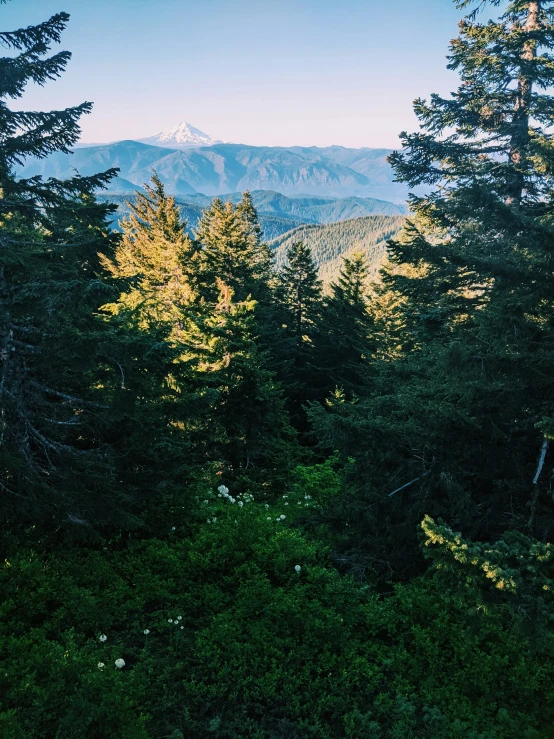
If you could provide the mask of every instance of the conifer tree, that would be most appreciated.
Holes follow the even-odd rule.
[[[102,311],[111,318],[107,321],[113,346],[109,352],[125,377],[127,396],[114,410],[118,415],[118,425],[126,431],[117,442],[118,456],[127,461],[119,473],[133,489],[163,489],[171,495],[171,484],[178,480],[180,485],[197,466],[205,462],[207,446],[212,444],[214,431],[210,427],[210,407],[218,393],[203,380],[199,366],[212,351],[205,324],[208,314],[200,304],[195,286],[196,249],[186,230],[174,198],[167,195],[159,177],[154,173],[151,183],[143,186],[144,192],[136,192],[135,202],[128,203],[132,214],[122,222],[122,237],[112,258],[103,257],[102,263],[118,290],[117,300],[103,306]]]
[[[279,350],[282,346],[280,316],[274,299],[275,279],[271,253],[263,241],[256,210],[247,191],[236,206],[216,199],[204,213],[196,234],[199,249],[198,278],[199,293],[207,311],[206,330],[210,340],[210,357],[206,361],[208,386],[217,390],[218,400],[215,405],[214,426],[220,441],[213,444],[233,475],[260,475],[267,483],[268,471],[273,470],[274,481],[285,475],[296,455],[295,442],[284,407],[277,375],[282,363]]]
[[[261,232],[256,212],[249,193],[245,193],[240,203],[236,207],[230,202],[224,203],[217,197],[210,207],[204,212],[196,233],[197,240],[201,246],[199,270],[199,281],[202,294],[212,302],[216,302],[219,295],[217,280],[221,280],[232,289],[236,300],[241,301],[250,297],[258,301],[268,302],[268,285],[272,275],[272,261],[267,245],[261,241]]]
[[[554,122],[554,108],[550,90],[554,77],[552,3],[548,0],[513,0],[498,19],[482,23],[473,12],[460,23],[460,36],[452,42],[449,67],[461,74],[461,86],[449,99],[436,96],[414,103],[422,131],[403,135],[403,150],[390,157],[398,178],[412,186],[426,185],[430,194],[411,198],[412,217],[402,237],[390,244],[390,267],[383,275],[384,286],[396,297],[389,323],[396,328],[396,352],[376,367],[375,396],[357,405],[336,404],[329,415],[321,409],[313,414],[320,437],[357,459],[353,505],[364,512],[365,543],[359,547],[370,547],[368,537],[385,544],[379,556],[394,556],[388,531],[405,532],[404,542],[422,514],[441,515],[465,534],[493,538],[514,527],[547,536],[553,521],[546,493],[549,484],[547,444],[542,429],[552,415],[554,343],[552,339],[554,283],[549,266],[554,240],[552,204],[554,189],[551,127]],[[406,566],[414,554],[404,552],[402,560]],[[469,0],[457,4],[471,8]]]
[[[152,330],[165,326],[176,340],[185,320],[184,314],[194,301],[193,274],[193,264],[196,256],[193,244],[186,231],[186,223],[182,222],[174,198],[166,195],[164,187],[158,176],[154,173],[151,184],[144,184],[145,193],[137,192],[135,202],[128,203],[131,210],[130,217],[122,222],[122,238],[113,259],[103,258],[103,264],[112,277],[126,281],[128,288],[112,308],[115,313],[123,312],[128,314],[141,329]]]
[[[220,297],[220,282],[232,291],[234,302],[241,303],[251,300],[252,320],[251,329],[262,353],[268,355],[268,359],[280,382],[285,379],[289,360],[287,353],[288,348],[279,304],[276,298],[277,278],[270,249],[263,240],[256,210],[249,193],[245,192],[237,206],[216,199],[204,213],[196,233],[198,253],[197,281],[200,298],[213,308],[218,304]]]
[[[234,476],[248,475],[269,484],[278,484],[285,479],[296,457],[295,436],[290,427],[280,388],[276,381],[269,355],[256,341],[255,301],[234,302],[232,290],[218,278],[219,300],[207,321],[210,332],[210,352],[203,367],[207,385],[218,390],[213,413],[213,431],[212,450],[228,468],[228,472]]]
[[[331,284],[331,294],[324,302],[322,318],[318,335],[316,339],[317,367],[315,382],[326,394],[336,388],[340,388],[349,395],[361,392],[367,381],[368,369],[367,365],[372,349],[372,332],[374,323],[368,309],[367,285],[369,270],[366,256],[360,253],[356,253],[349,257],[344,258],[337,282]]]
[[[43,112],[11,111],[6,101],[21,98],[29,81],[41,85],[60,76],[70,59],[68,51],[48,56],[51,44],[58,43],[69,16],[61,12],[42,24],[0,34],[1,41],[14,54],[1,59],[0,105],[0,236],[3,246],[0,272],[2,377],[0,381],[2,493],[4,513],[15,516],[54,514],[59,520],[82,521],[92,515],[120,505],[119,493],[109,489],[113,468],[110,449],[106,441],[106,399],[99,391],[97,325],[93,317],[94,309],[108,297],[100,276],[102,271],[97,256],[99,250],[110,252],[115,240],[108,227],[108,216],[115,208],[95,201],[94,192],[112,179],[114,170],[90,177],[77,176],[67,181],[15,178],[12,167],[31,156],[41,158],[55,151],[67,152],[80,136],[79,117],[91,109],[90,102],[61,111]]]
[[[314,379],[314,339],[317,335],[321,318],[322,292],[322,284],[318,277],[309,247],[300,241],[292,245],[287,253],[288,263],[281,272],[278,293],[278,299],[281,305],[289,362],[287,388],[293,422],[298,427],[305,431],[305,415],[303,409],[304,404],[313,398],[312,390]]]

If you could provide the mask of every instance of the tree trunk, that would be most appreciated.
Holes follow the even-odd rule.
[[[507,204],[519,204],[522,199],[525,186],[524,166],[527,155],[530,140],[529,131],[529,124],[532,89],[532,78],[530,65],[536,57],[537,51],[536,41],[530,39],[525,42],[521,56],[521,62],[512,123],[513,132],[511,137],[509,158],[512,166],[512,175],[508,184]],[[529,0],[527,19],[523,30],[530,32],[538,30],[540,26],[540,20],[541,0]]]

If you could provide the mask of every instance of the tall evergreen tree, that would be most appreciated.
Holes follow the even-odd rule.
[[[285,346],[288,354],[288,376],[286,384],[292,420],[301,431],[306,431],[306,421],[303,405],[314,397],[312,391],[314,380],[314,339],[317,335],[321,318],[322,296],[322,282],[318,279],[317,272],[310,250],[303,242],[296,242],[287,251],[287,264],[281,272],[277,296],[282,309],[282,319],[286,340]]]
[[[297,456],[295,435],[290,427],[280,387],[276,380],[269,355],[256,340],[255,301],[233,302],[233,292],[222,280],[218,280],[219,300],[207,321],[211,336],[209,357],[204,365],[208,387],[214,387],[218,393],[213,413],[214,426],[213,451],[227,467],[228,472],[234,477],[245,475],[264,482],[266,486],[283,484]]]
[[[317,371],[313,381],[326,394],[338,387],[349,395],[362,392],[367,381],[368,361],[372,352],[372,335],[374,322],[369,310],[369,303],[367,294],[369,269],[367,259],[363,254],[356,253],[349,257],[345,257],[336,282],[331,284],[331,294],[324,302],[322,319],[316,341],[316,360]]]
[[[195,248],[186,231],[186,223],[182,222],[174,198],[167,195],[159,177],[154,173],[151,184],[145,184],[143,193],[137,191],[135,202],[128,203],[131,210],[130,217],[122,222],[122,238],[113,259],[103,258],[103,264],[112,277],[126,282],[127,288],[112,309],[116,313],[125,312],[142,329],[153,331],[164,326],[176,340],[185,320],[185,314],[195,300],[193,283]]]
[[[149,480],[152,487],[163,481],[166,491],[171,480],[182,482],[197,466],[211,462],[220,464],[234,478],[245,473],[267,476],[268,470],[287,469],[285,442],[292,438],[278,389],[265,352],[257,346],[256,300],[233,301],[233,291],[214,270],[218,255],[214,241],[206,251],[188,236],[173,197],[169,197],[156,174],[151,185],[144,185],[145,193],[138,193],[129,218],[122,223],[123,235],[113,259],[103,261],[109,273],[122,286],[118,301],[104,307],[120,325],[138,328],[138,333],[129,333],[127,356],[120,361],[131,369],[141,402],[126,409],[126,438],[122,444],[131,459],[140,460],[141,485]],[[223,230],[231,224],[237,229],[227,231],[230,259],[223,272],[228,280],[245,288],[242,254],[233,252],[235,238],[242,247],[250,237],[252,253],[260,244],[255,210],[247,227],[242,221],[248,216],[229,210],[229,220],[215,225]],[[213,300],[213,289],[207,285],[208,266],[212,269],[218,298]],[[217,221],[218,205],[203,220]],[[149,437],[156,437],[155,446],[142,448]]]
[[[245,193],[239,204],[235,206],[230,202],[225,203],[216,198],[208,209],[204,212],[196,233],[197,240],[201,247],[199,269],[199,281],[201,293],[211,302],[217,302],[219,294],[218,280],[229,286],[238,302],[249,298],[268,303],[268,284],[272,275],[272,266],[271,255],[266,244],[262,242],[261,233],[256,211],[249,193]]]
[[[108,216],[115,208],[95,201],[94,192],[112,179],[115,170],[90,177],[77,176],[69,180],[16,179],[12,168],[30,156],[41,158],[55,151],[67,152],[80,136],[79,117],[91,109],[90,102],[61,111],[43,112],[11,111],[6,101],[21,98],[29,81],[41,85],[60,76],[70,59],[68,51],[48,56],[51,44],[58,42],[70,16],[61,12],[42,24],[0,34],[1,41],[13,54],[0,60],[0,193],[0,236],[3,246],[0,271],[1,310],[0,317],[2,376],[0,381],[1,431],[0,459],[3,509],[6,515],[16,516],[54,514],[58,520],[80,521],[107,511],[119,507],[118,494],[110,486],[113,470],[110,449],[106,441],[106,397],[99,389],[98,327],[93,310],[107,299],[106,286],[102,283],[98,252],[111,250],[116,239],[108,227]]]
[[[412,216],[402,238],[390,243],[391,268],[383,275],[385,287],[397,297],[388,323],[396,328],[396,351],[376,369],[379,379],[373,398],[355,406],[336,405],[329,416],[320,410],[313,415],[320,434],[327,437],[327,444],[357,458],[355,507],[361,512],[360,529],[365,528],[365,545],[373,528],[374,541],[386,542],[379,556],[388,557],[401,540],[391,544],[388,531],[405,532],[404,542],[424,513],[442,515],[466,534],[493,538],[512,526],[547,536],[553,524],[547,493],[549,486],[547,443],[542,430],[550,424],[554,388],[550,368],[554,359],[554,281],[549,265],[554,244],[552,224],[554,188],[551,127],[554,122],[554,108],[550,91],[554,77],[552,2],[545,0],[510,1],[499,19],[480,24],[474,12],[460,23],[460,36],[452,42],[449,68],[460,72],[461,86],[449,99],[434,94],[429,102],[417,100],[414,106],[423,130],[415,134],[402,134],[404,148],[390,157],[398,178],[412,185],[435,187],[428,195],[411,199]],[[457,6],[472,6],[467,0]]]
[[[205,325],[208,312],[200,305],[195,285],[196,249],[186,230],[174,198],[167,195],[159,177],[155,173],[151,180],[129,205],[132,214],[122,222],[122,237],[112,258],[104,257],[102,263],[118,290],[117,300],[103,305],[112,346],[108,352],[121,371],[128,392],[114,408],[120,433],[116,446],[120,463],[120,478],[141,496],[162,490],[169,496],[208,459],[208,450],[213,444],[210,409],[217,396],[217,391],[209,386],[199,368],[211,352],[210,338]]]

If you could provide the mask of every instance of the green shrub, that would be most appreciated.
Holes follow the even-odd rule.
[[[334,570],[327,548],[298,527],[307,508],[337,493],[336,478],[328,465],[299,471],[295,486],[275,503],[256,502],[256,491],[236,498],[213,491],[198,502],[197,523],[185,538],[168,520],[165,538],[105,542],[100,546],[61,547],[48,553],[22,550],[9,556],[1,570],[0,643],[0,734],[8,739],[23,737],[66,738],[214,737],[218,739],[260,738],[361,739],[368,737],[489,739],[538,738],[552,735],[552,641],[545,638],[541,650],[517,628],[517,612],[504,602],[482,610],[472,589],[465,600],[431,573],[383,596]]]

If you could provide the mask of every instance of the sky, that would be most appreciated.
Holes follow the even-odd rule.
[[[272,146],[301,146],[396,147],[400,131],[417,129],[411,101],[434,92],[445,94],[457,88],[457,76],[446,69],[449,40],[455,36],[461,12],[448,0],[209,0],[13,0],[0,8],[0,29],[7,30],[35,24],[62,10],[72,15],[60,47],[72,51],[72,60],[62,78],[43,87],[30,86],[24,98],[10,107],[21,109],[60,109],[88,100],[94,103],[93,112],[82,119],[82,142],[102,142],[145,137],[168,129],[185,120],[217,139],[244,144]]]

